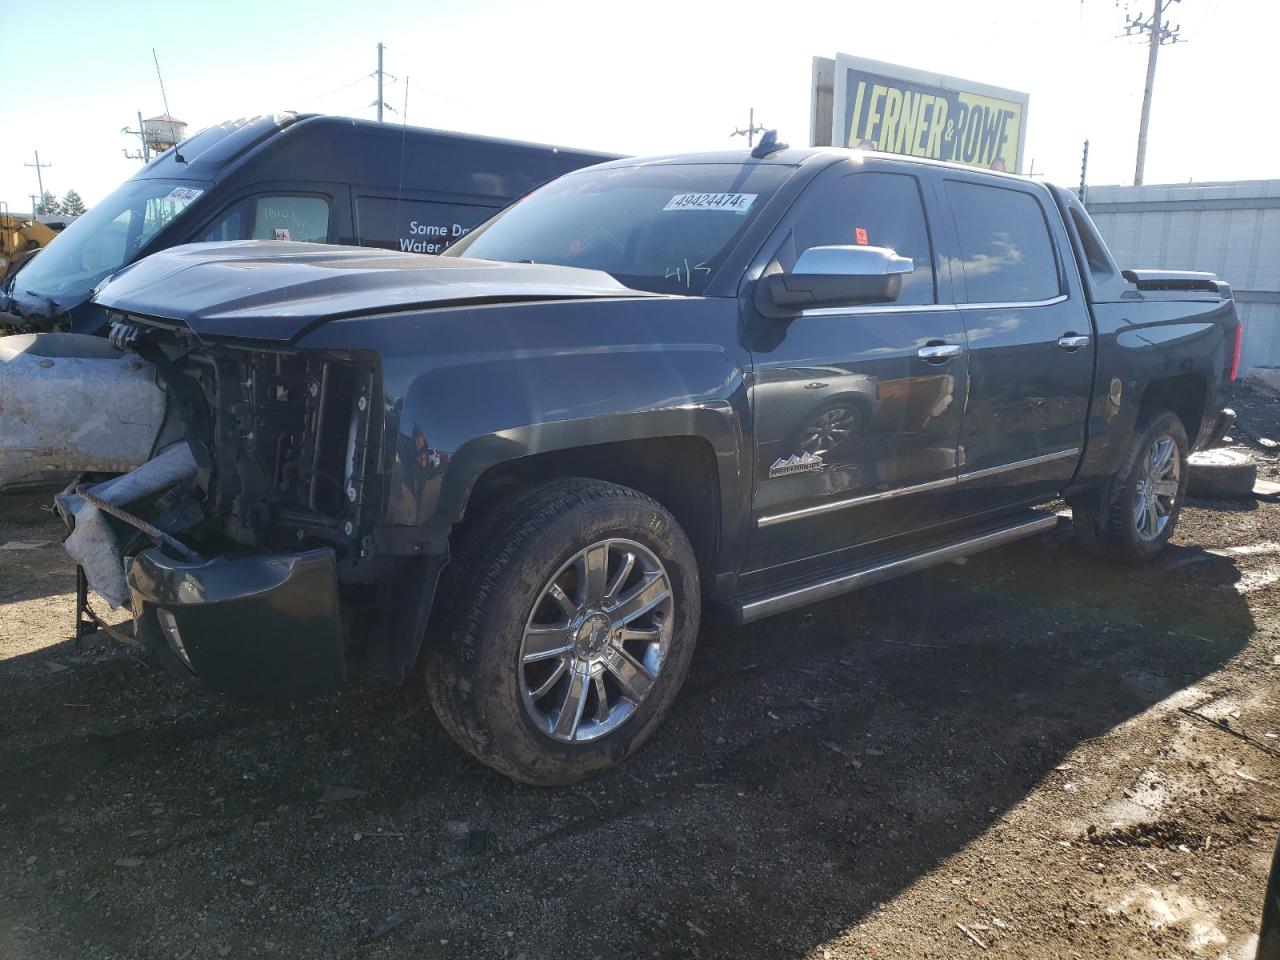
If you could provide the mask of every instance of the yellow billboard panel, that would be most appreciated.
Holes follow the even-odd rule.
[[[1026,94],[886,64],[838,55],[834,63],[831,142],[837,145],[961,163],[982,168],[1020,172],[1028,98]],[[822,92],[815,87],[815,104]]]

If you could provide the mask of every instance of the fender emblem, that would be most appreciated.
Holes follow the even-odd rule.
[[[821,456],[813,453],[805,453],[801,455],[793,455],[789,457],[776,459],[769,469],[768,478],[773,478],[822,470],[825,465]]]

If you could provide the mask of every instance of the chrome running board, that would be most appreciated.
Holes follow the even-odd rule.
[[[945,542],[918,552],[879,559],[873,565],[826,575],[819,579],[790,585],[779,592],[764,595],[756,594],[730,599],[728,603],[735,621],[744,624],[849,592],[867,586],[996,547],[1055,528],[1062,520],[1057,514],[1037,514],[1012,524],[994,529],[988,528],[979,534]]]

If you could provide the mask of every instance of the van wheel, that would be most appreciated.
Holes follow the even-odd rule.
[[[696,562],[686,535],[667,510],[639,491],[602,481],[573,478],[546,483],[506,502],[475,529],[441,582],[446,606],[425,657],[426,685],[435,712],[450,735],[476,758],[517,781],[542,785],[569,785],[619,762],[639,748],[666,715],[687,674],[700,622],[700,595]]]
[[[1087,549],[1125,562],[1142,563],[1155,556],[1172,536],[1184,500],[1188,478],[1187,460],[1188,444],[1185,428],[1177,415],[1167,409],[1151,408],[1141,412],[1128,450],[1118,470],[1100,490],[1071,500],[1076,539]]]

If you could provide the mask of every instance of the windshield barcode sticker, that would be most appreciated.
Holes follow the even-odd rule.
[[[691,193],[675,195],[671,198],[662,211],[689,210],[710,210],[727,211],[742,214],[747,212],[756,198],[757,194],[721,193]]]
[[[204,192],[202,189],[178,186],[174,188],[162,199],[188,205]]]

